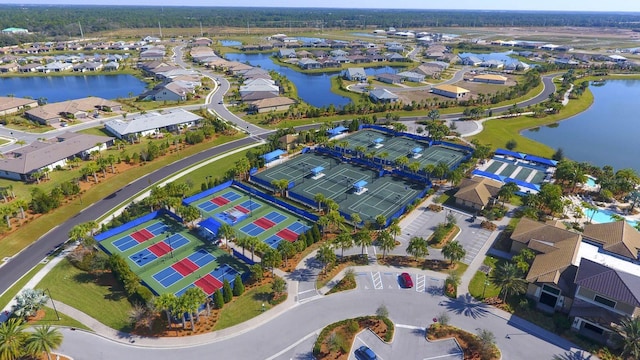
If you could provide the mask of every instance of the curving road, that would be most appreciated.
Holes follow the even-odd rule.
[[[182,358],[189,359],[209,358],[232,359],[312,359],[309,348],[299,349],[296,345],[306,339],[315,339],[317,333],[328,324],[347,318],[375,314],[377,308],[384,303],[388,309],[391,320],[397,324],[419,327],[426,327],[440,314],[446,311],[449,315],[451,324],[475,333],[477,328],[488,329],[493,332],[504,359],[551,359],[555,356],[566,356],[577,350],[568,341],[536,328],[517,318],[507,319],[491,312],[491,308],[483,304],[449,300],[444,297],[426,292],[418,292],[413,289],[364,290],[360,283],[356,290],[327,296],[297,305],[278,317],[242,333],[214,340],[207,344],[174,348],[163,348],[165,339],[158,339],[156,348],[140,347],[135,344],[119,343],[86,332],[63,329],[64,339],[60,351],[78,360],[97,360],[104,359],[137,360],[150,357],[157,360]],[[401,348],[392,350],[400,358]],[[165,340],[173,344],[179,338]],[[422,354],[425,359],[431,354]]]

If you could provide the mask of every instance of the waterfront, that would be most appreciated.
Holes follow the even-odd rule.
[[[566,157],[576,161],[588,162],[598,166],[611,165],[614,169],[631,168],[640,173],[640,158],[636,156],[632,149],[633,144],[637,141],[637,135],[640,130],[640,122],[637,115],[637,100],[640,95],[640,80],[607,80],[603,86],[589,86],[594,98],[592,106],[585,111],[569,119],[547,126],[523,131],[522,135],[549,146],[555,149],[562,148]]]
[[[72,76],[59,76],[5,77],[0,78],[0,96],[29,97],[35,99],[45,99],[49,103],[94,96],[108,99],[125,98],[138,95],[146,90],[146,83],[131,75],[94,75]]]
[[[305,102],[316,107],[324,107],[332,104],[337,107],[341,107],[349,103],[350,99],[331,92],[331,78],[339,74],[339,72],[316,73],[303,73],[295,70],[288,67],[275,64],[271,58],[272,54],[264,53],[251,54],[237,53],[226,53],[225,58],[232,61],[236,61],[249,64],[260,67],[266,70],[273,70],[285,76],[296,86],[299,97]],[[381,73],[395,73],[399,70],[386,66],[375,68],[365,68],[365,72],[369,75],[373,75]]]

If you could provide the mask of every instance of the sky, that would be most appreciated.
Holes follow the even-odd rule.
[[[561,11],[603,11],[626,12],[640,12],[640,0],[536,0],[532,1],[496,0],[457,0],[453,1],[419,0],[326,0],[305,2],[289,0],[191,0],[187,2],[183,0],[35,0],[0,0],[0,4],[50,4],[115,5],[188,6],[221,6],[272,7],[301,7],[301,4],[310,4],[314,7],[335,8],[380,8],[409,9],[455,9],[494,10],[538,10]]]

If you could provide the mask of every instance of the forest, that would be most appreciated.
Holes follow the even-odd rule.
[[[368,29],[395,27],[399,29],[440,28],[446,33],[446,28],[460,27],[509,26],[529,27],[551,26],[636,28],[640,22],[640,13],[592,12],[492,11],[360,9],[280,8],[187,7],[112,6],[44,5],[0,5],[0,28],[13,27],[25,28],[34,34],[24,36],[29,42],[44,37],[53,38],[76,37],[80,35],[78,23],[82,25],[85,35],[97,32],[125,28],[155,28],[160,23],[163,28],[229,27],[280,28]],[[0,40],[0,45],[9,42],[27,42],[13,37],[3,36]]]

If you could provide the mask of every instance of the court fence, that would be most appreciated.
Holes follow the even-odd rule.
[[[182,201],[183,205],[187,206],[196,201],[211,195],[219,191],[229,187],[233,184],[233,180],[229,180],[216,186],[196,194],[190,197],[186,198]]]
[[[296,207],[272,196],[262,192],[257,189],[248,186],[242,183],[238,182],[234,180],[233,183],[234,186],[268,202],[279,206],[283,208],[288,211],[300,216],[313,222],[317,222],[318,216],[302,209]]]
[[[98,242],[118,234],[126,231],[140,225],[146,222],[165,215],[169,216],[180,223],[182,223],[183,219],[174,213],[165,209],[161,209],[145,215],[114,228],[108,230],[98,234],[94,236],[95,240]]]

